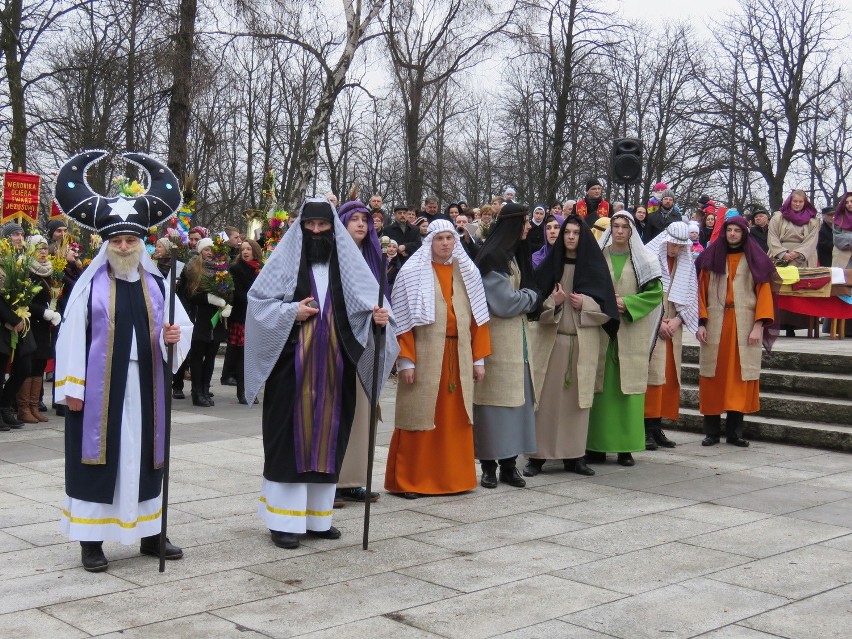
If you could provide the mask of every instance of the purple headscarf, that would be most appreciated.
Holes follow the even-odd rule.
[[[361,200],[350,200],[340,206],[338,213],[342,224],[346,227],[348,222],[355,213],[361,213],[365,215],[368,232],[360,247],[361,252],[367,264],[379,283],[381,276],[385,279],[384,289],[386,296],[390,299],[390,289],[387,283],[387,274],[382,272],[382,252],[378,236],[376,232],[371,212]]]
[[[543,222],[545,229],[545,241],[542,247],[534,253],[531,256],[533,268],[536,269],[545,259],[552,249],[552,245],[548,244],[546,236],[546,227],[549,222],[555,220],[559,223],[561,229],[564,219],[561,215],[551,214],[547,214]]]
[[[797,212],[793,210],[791,204],[794,191],[788,197],[784,202],[780,210],[783,217],[792,223],[799,226],[804,226],[812,219],[817,216],[818,212],[806,195],[804,207],[801,211]]]
[[[849,197],[852,197],[852,191],[847,191],[837,204],[834,213],[833,225],[838,228],[844,231],[852,231],[852,214],[846,208],[846,202]]]
[[[747,219],[738,215],[724,221],[722,235],[719,240],[710,244],[695,260],[696,271],[707,270],[718,274],[725,275],[727,267],[728,244],[724,236],[729,225],[733,224],[739,226],[743,231],[743,239],[742,248],[751,273],[755,283],[769,282],[780,279],[773,263],[754,238],[750,236]]]

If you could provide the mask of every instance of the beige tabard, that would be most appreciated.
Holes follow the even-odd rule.
[[[416,348],[415,380],[413,384],[400,383],[397,388],[395,416],[395,427],[404,430],[414,431],[423,430],[433,430],[435,426],[434,419],[442,370],[444,351],[446,345],[447,307],[438,278],[433,271],[435,294],[435,323],[413,328]],[[459,372],[461,387],[454,390],[463,394],[468,421],[472,423],[474,390],[473,377],[473,364],[470,327],[472,316],[470,303],[457,261],[453,265],[453,285],[452,304],[456,316]],[[493,340],[493,322],[495,318],[491,318],[489,323]]]
[[[651,355],[648,378],[648,386],[660,386],[666,384],[666,340],[658,337]],[[681,378],[683,323],[675,332],[671,339],[678,383],[680,385]],[[669,291],[664,289],[662,306],[663,312],[663,319],[667,320],[677,317],[677,312],[674,304],[669,302],[668,297]],[[670,289],[674,281],[674,275],[677,268],[676,260],[670,275]]]
[[[739,263],[733,282],[734,309],[736,320],[737,338],[743,381],[758,380],[760,376],[762,344],[748,345],[748,337],[754,325],[756,304],[757,300],[754,281],[744,256]],[[715,377],[725,309],[728,275],[711,273],[707,295],[707,342],[700,350],[699,355],[700,375],[704,377]]]
[[[652,337],[658,328],[660,313],[658,306],[657,311],[652,311],[637,321],[627,321],[622,317],[617,336],[618,353],[621,376],[621,392],[626,395],[646,393],[648,382],[649,361],[652,344]],[[626,260],[620,280],[615,279],[610,253],[611,245],[602,249],[613,281],[616,294],[625,297],[637,294],[640,291],[631,258]],[[600,360],[604,361],[608,344],[607,340],[601,339]],[[602,389],[604,366],[599,366],[598,371],[599,381],[595,384]]]

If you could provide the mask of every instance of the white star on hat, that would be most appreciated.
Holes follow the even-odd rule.
[[[116,201],[110,204],[112,211],[111,215],[116,215],[126,222],[129,216],[135,212],[134,207],[134,201],[120,196]]]

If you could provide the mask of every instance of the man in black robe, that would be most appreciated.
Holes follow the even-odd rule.
[[[372,391],[372,367],[375,356],[371,335],[371,322],[383,327],[390,321],[388,309],[378,306],[378,283],[327,199],[313,198],[303,203],[297,223],[288,231],[249,291],[246,324],[246,395],[249,406],[265,381],[262,426],[265,453],[262,492],[257,512],[271,533],[272,542],[280,548],[298,548],[301,534],[328,539],[338,539],[342,533],[331,524],[335,489],[354,418],[356,372],[368,397]],[[379,382],[383,382],[399,350],[392,330],[388,332],[385,353],[380,353]]]

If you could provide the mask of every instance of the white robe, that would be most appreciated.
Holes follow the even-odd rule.
[[[135,333],[132,342],[123,410],[119,465],[113,504],[104,504],[71,498],[66,495],[62,510],[60,529],[70,540],[85,541],[116,541],[130,545],[143,537],[159,534],[161,528],[162,496],[138,502],[139,489],[141,434],[141,413],[140,382]],[[83,400],[85,396],[86,362],[86,331],[88,324],[89,283],[67,308],[57,345],[55,379],[61,382],[55,389],[55,403],[66,405],[69,397]],[[181,326],[181,340],[175,345],[173,371],[176,372],[189,351],[193,326],[181,303],[175,307],[175,323]],[[169,317],[169,287],[166,281],[165,290],[164,319]],[[139,281],[139,274],[135,271],[128,278],[116,277],[131,282]],[[165,357],[167,350],[161,333],[160,346]]]

